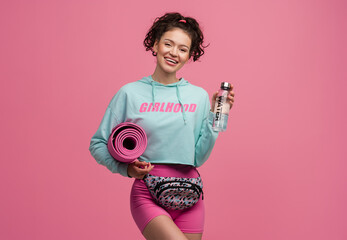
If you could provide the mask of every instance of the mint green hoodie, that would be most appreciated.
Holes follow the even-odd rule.
[[[176,83],[165,85],[155,81],[150,77],[145,77],[138,81],[124,85],[114,96],[108,106],[98,129],[92,138],[89,149],[92,155],[98,163],[104,165],[112,172],[127,176],[127,164],[116,161],[109,153],[107,149],[107,141],[112,129],[121,122],[132,122],[139,125],[145,130],[148,140],[147,148],[139,160],[154,163],[160,163],[183,164],[198,167],[202,165],[208,158],[211,152],[218,134],[212,130],[212,126],[213,114],[210,110],[210,103],[208,93],[203,89],[193,85],[182,78]]]

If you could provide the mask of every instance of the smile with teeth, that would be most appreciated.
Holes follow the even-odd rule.
[[[165,60],[171,63],[175,64],[179,63],[178,62],[174,60],[169,58],[165,58]]]

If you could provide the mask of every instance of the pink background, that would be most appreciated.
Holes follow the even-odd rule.
[[[207,215],[204,239],[267,240],[340,240],[347,239],[346,121],[347,5],[345,1],[331,0],[284,1],[266,0],[212,1],[190,0],[162,1],[84,1],[25,1],[13,0],[0,2],[1,141],[0,208],[0,239],[87,239],[143,239],[130,216],[129,195],[132,180],[110,172],[95,162],[88,150],[90,138],[96,130],[111,98],[123,84],[151,74],[156,62],[149,52],[145,52],[142,41],[153,20],[167,11],[179,11],[200,20],[209,47],[200,62],[190,63],[179,73],[192,83],[204,87],[211,95],[223,80],[234,83],[236,98],[229,122],[228,131],[220,135],[210,159],[200,170],[204,177]]]

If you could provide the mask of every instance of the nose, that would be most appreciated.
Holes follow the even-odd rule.
[[[177,51],[179,50],[175,47],[173,47],[172,49],[171,47],[170,54],[173,56],[177,56]]]

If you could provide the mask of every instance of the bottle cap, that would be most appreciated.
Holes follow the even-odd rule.
[[[221,89],[226,90],[230,90],[231,86],[231,84],[227,82],[222,82],[221,85]]]

